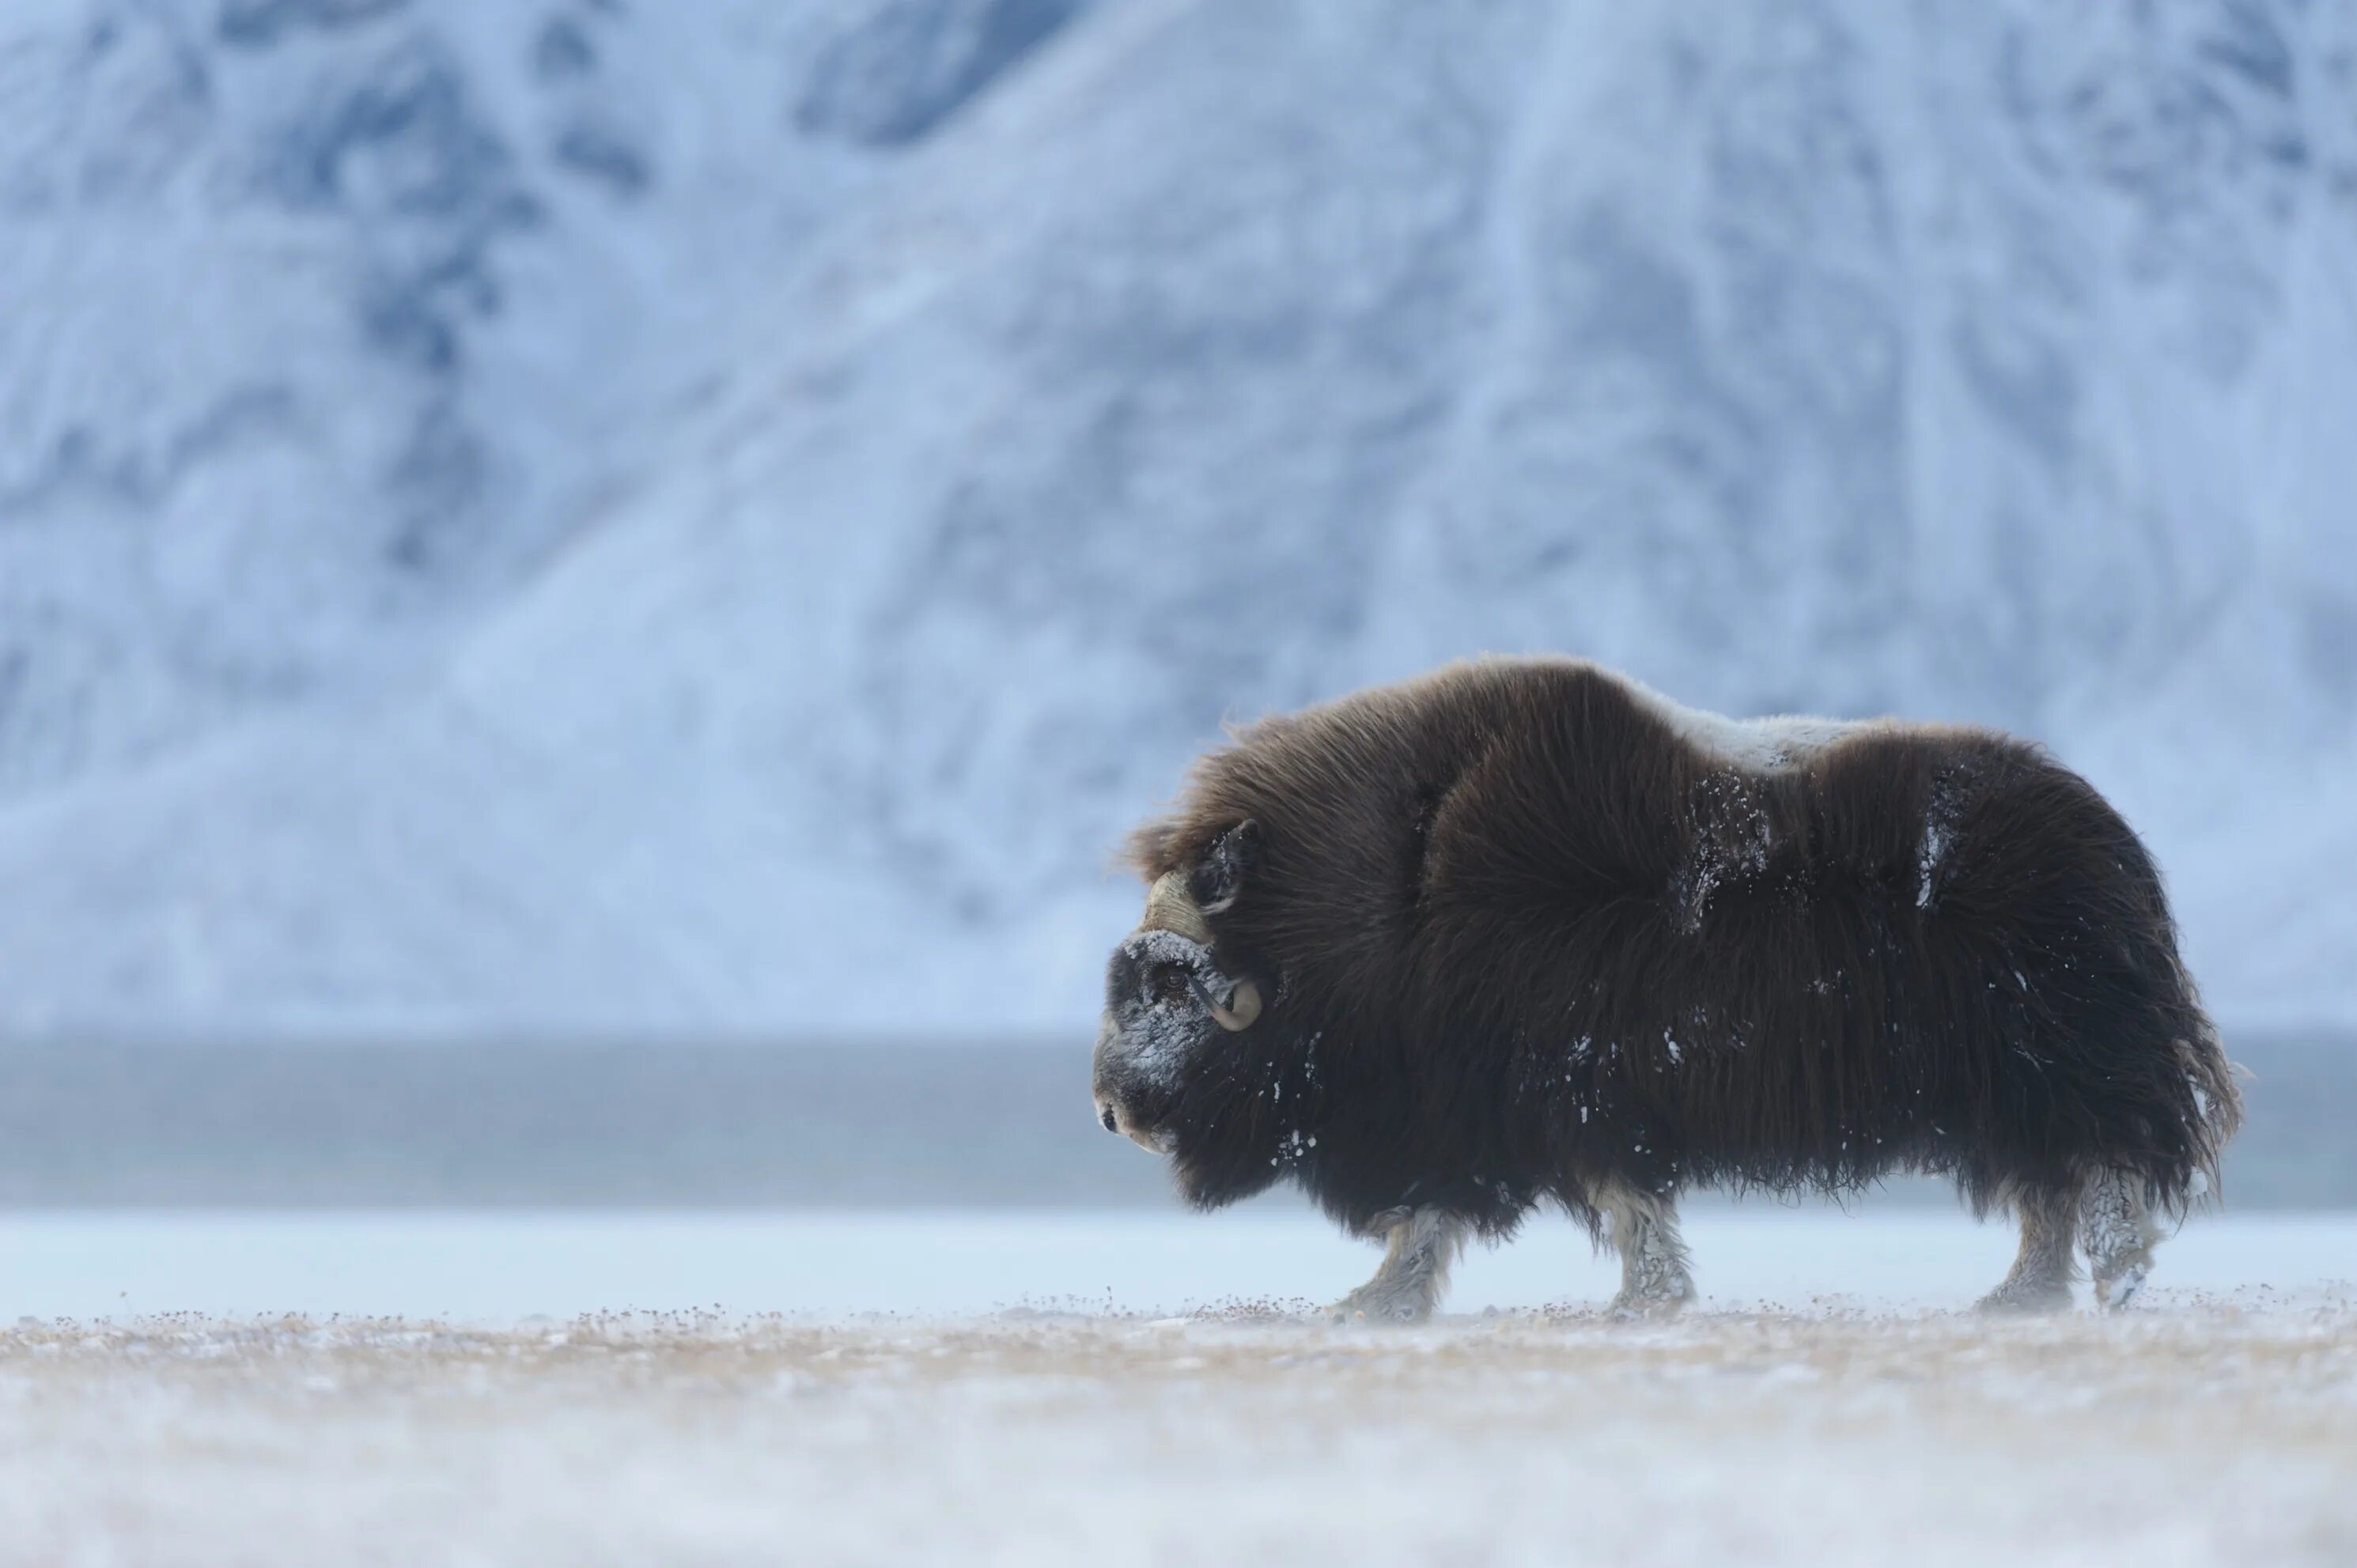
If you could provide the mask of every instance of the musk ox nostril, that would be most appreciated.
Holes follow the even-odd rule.
[[[1099,1120],[1104,1130],[1110,1133],[1118,1133],[1119,1129],[1115,1113],[1110,1106],[1100,1107]]]

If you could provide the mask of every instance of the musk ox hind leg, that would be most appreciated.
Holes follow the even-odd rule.
[[[1462,1251],[1470,1229],[1465,1221],[1436,1208],[1421,1208],[1407,1211],[1388,1227],[1386,1254],[1373,1277],[1329,1309],[1334,1324],[1367,1323],[1405,1325],[1424,1322],[1431,1316],[1446,1289],[1449,1271]]]
[[[2066,1309],[2071,1304],[2075,1268],[2072,1252],[2078,1209],[2078,1192],[2069,1189],[2012,1187],[2007,1200],[2019,1219],[2022,1240],[2015,1261],[2005,1279],[1976,1304],[1982,1312],[2041,1312]]]
[[[2088,1181],[2079,1203],[2081,1243],[2087,1258],[2098,1305],[2108,1311],[2123,1308],[2141,1291],[2152,1265],[2152,1250],[2163,1232],[2152,1215],[2142,1184],[2134,1177],[2107,1169]]]
[[[1622,1285],[1609,1308],[1615,1316],[1627,1318],[1673,1316],[1695,1299],[1689,1255],[1678,1230],[1673,1195],[1645,1193],[1631,1187],[1613,1185],[1596,1194],[1596,1208],[1607,1221],[1609,1240],[1622,1262]]]

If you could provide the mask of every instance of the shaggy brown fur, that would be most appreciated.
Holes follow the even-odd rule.
[[[1987,730],[1884,723],[1819,732],[1706,727],[1635,684],[1584,661],[1530,660],[1469,663],[1254,725],[1200,762],[1175,813],[1135,835],[1130,858],[1148,881],[1181,872],[1208,916],[1210,968],[1256,983],[1269,1004],[1247,1029],[1193,1028],[1168,1071],[1122,1075],[1114,1004],[1139,1003],[1156,965],[1116,958],[1099,1077],[1125,1121],[1175,1154],[1183,1191],[1207,1208],[1292,1178],[1353,1230],[1376,1235],[1412,1209],[1433,1208],[1496,1235],[1549,1199],[1597,1227],[1599,1192],[1668,1195],[1687,1185],[1844,1192],[1899,1170],[1949,1173],[1974,1205],[2064,1211],[2101,1172],[2177,1210],[2201,1193],[2241,1114],[2231,1070],[2183,966],[2157,870],[2135,833],[2091,787],[2034,746]]]

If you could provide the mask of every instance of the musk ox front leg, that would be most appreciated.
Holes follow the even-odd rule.
[[[1374,1277],[1329,1308],[1330,1320],[1338,1324],[1362,1322],[1403,1325],[1425,1322],[1432,1316],[1445,1292],[1450,1268],[1461,1253],[1470,1229],[1463,1220],[1433,1208],[1410,1209],[1388,1227],[1386,1253]]]
[[[1599,1191],[1595,1205],[1609,1225],[1609,1241],[1622,1261],[1623,1283],[1609,1308],[1619,1317],[1664,1316],[1675,1314],[1694,1300],[1696,1294],[1690,1273],[1690,1257],[1678,1230],[1673,1194],[1653,1194],[1617,1183]]]
[[[2074,1189],[2016,1189],[2009,1198],[2020,1222],[2021,1240],[2017,1257],[2006,1278],[1976,1305],[1982,1312],[2040,1312],[2066,1309],[2072,1302],[2072,1281],[2075,1276],[2072,1251],[2080,1196]]]
[[[2089,1262],[2097,1305],[2110,1311],[2125,1307],[2139,1293],[2152,1267],[2152,1250],[2163,1232],[2153,1218],[2141,1182],[2115,1172],[2103,1171],[2088,1182],[2078,1203],[2082,1246]]]

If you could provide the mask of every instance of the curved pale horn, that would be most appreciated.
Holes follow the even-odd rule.
[[[1224,1007],[1215,1003],[1209,1004],[1211,1016],[1222,1028],[1233,1032],[1249,1027],[1256,1019],[1262,1010],[1262,999],[1256,984],[1249,980],[1237,982],[1232,993],[1229,1005]]]
[[[1214,939],[1203,915],[1188,892],[1185,874],[1174,870],[1157,880],[1150,887],[1143,928],[1167,929],[1205,947]]]

